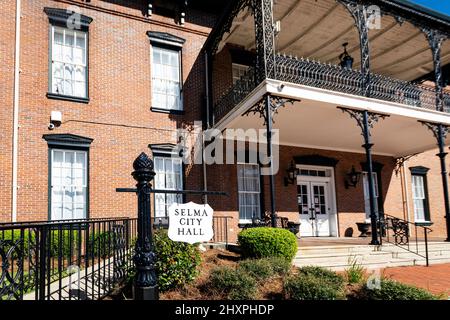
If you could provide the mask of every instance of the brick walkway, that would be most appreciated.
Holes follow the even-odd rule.
[[[429,267],[420,266],[387,268],[383,270],[383,274],[386,278],[390,278],[404,283],[409,284],[426,289],[435,294],[440,294],[444,293],[450,297],[450,264],[441,264],[439,265],[432,265]]]

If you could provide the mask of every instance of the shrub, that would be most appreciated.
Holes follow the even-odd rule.
[[[214,294],[216,294],[226,299],[237,300],[249,300],[255,298],[257,291],[257,284],[254,278],[249,274],[241,269],[235,269],[228,267],[218,267],[211,272],[207,285],[209,290]]]
[[[104,232],[100,232],[90,235],[89,240],[89,245],[88,247],[90,252],[89,253],[90,256],[94,255],[94,257],[105,258],[113,255],[114,249],[114,241],[115,243],[114,234],[112,231],[108,231]]]
[[[251,228],[243,230],[238,236],[238,242],[241,247],[243,256],[250,258],[277,257],[283,257],[291,261],[294,257],[297,251],[297,240],[294,234],[285,229],[262,227],[258,227],[256,228]]]
[[[250,260],[245,260],[239,263],[238,270],[245,272],[255,279],[259,281],[263,281],[274,275],[274,271],[271,265],[269,260],[265,259],[248,259]]]
[[[346,275],[348,283],[352,284],[356,284],[361,283],[364,279],[365,278],[364,267],[357,262],[356,258],[352,258],[354,259],[349,260],[350,266],[349,268],[345,270]]]
[[[362,296],[370,300],[437,300],[438,298],[426,290],[387,279],[382,279],[380,282],[380,289],[369,289],[367,285],[363,286],[362,290],[363,292]]]
[[[342,290],[344,285],[344,281],[343,277],[336,273],[332,271],[325,268],[314,266],[306,266],[298,269],[300,275],[309,276],[319,279],[326,284],[336,290]]]
[[[247,273],[258,281],[262,281],[267,279],[275,275],[282,276],[288,273],[291,269],[291,265],[289,261],[283,258],[275,257],[270,257],[272,258],[252,259],[244,260],[239,263],[238,268],[239,269]]]
[[[342,289],[337,289],[323,278],[319,278],[312,275],[306,275],[301,273],[296,275],[289,277],[285,280],[283,288],[284,290],[284,295],[286,299],[299,300],[336,300],[341,299],[345,296]]]
[[[154,235],[154,251],[157,257],[157,260],[155,264],[158,280],[159,290],[164,291],[183,286],[188,283],[192,282],[198,274],[197,268],[201,261],[200,253],[196,246],[182,242],[175,242],[170,239],[169,238],[166,230],[158,230]]]
[[[269,262],[272,268],[274,274],[281,276],[283,276],[289,273],[291,269],[292,266],[290,261],[282,257],[271,257],[265,259],[269,261]]]

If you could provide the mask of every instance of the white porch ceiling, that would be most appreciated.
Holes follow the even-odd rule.
[[[359,37],[353,20],[346,8],[334,0],[274,0],[274,19],[281,21],[281,31],[276,40],[277,52],[312,58],[318,60],[329,63],[337,64],[339,61],[338,57],[343,50],[342,45],[345,41],[349,43],[348,50],[355,60],[354,66],[357,70],[360,66]],[[429,45],[423,33],[410,23],[398,24],[393,17],[384,15],[381,21],[381,30],[370,30],[371,67],[373,72],[409,81],[433,71],[432,57]],[[230,33],[225,35],[222,40],[221,47],[227,43],[240,46],[248,50],[254,50],[254,25],[253,16],[249,14],[248,10],[244,10],[235,19]],[[446,41],[443,45],[442,55],[444,64],[450,63],[450,41]]]
[[[284,108],[280,108],[278,113],[274,117],[274,129],[279,129],[279,139],[281,145],[286,145],[340,151],[361,153],[365,150],[361,147],[363,141],[361,130],[357,125],[356,121],[347,114],[338,109],[336,104],[303,99],[301,102],[296,102],[292,105],[288,103]],[[430,131],[415,118],[396,115],[391,116],[375,124],[372,130],[372,137],[374,145],[373,150],[375,154],[399,157],[422,152],[436,148],[436,140]],[[263,119],[256,115],[251,114],[247,116],[236,116],[226,127],[228,128],[253,129],[266,129],[263,125]],[[450,137],[446,142],[450,142]]]

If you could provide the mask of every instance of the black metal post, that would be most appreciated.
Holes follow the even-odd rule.
[[[366,154],[367,169],[369,192],[370,215],[371,223],[371,233],[372,239],[370,245],[379,245],[377,222],[377,214],[375,208],[375,195],[373,175],[372,150],[373,144],[371,140],[369,129],[368,111],[364,109],[363,114],[363,136],[365,142],[363,146],[365,148]]]
[[[267,156],[269,160],[270,170],[269,177],[270,191],[271,217],[271,221],[272,227],[276,228],[276,222],[277,218],[275,210],[276,205],[275,204],[275,188],[273,168],[272,145],[272,124],[273,126],[272,117],[272,113],[271,100],[270,95],[266,95],[265,98],[266,127],[267,151]]]
[[[133,164],[134,171],[132,174],[137,183],[138,205],[137,240],[135,250],[135,254],[133,258],[136,268],[136,272],[133,289],[133,295],[135,300],[158,300],[159,297],[157,283],[157,278],[154,265],[156,256],[153,250],[151,218],[151,203],[150,199],[151,191],[151,182],[155,175],[153,168],[153,162],[145,153],[141,153],[136,159]]]
[[[442,124],[438,124],[438,135],[437,133],[438,138],[438,142],[439,152],[437,155],[440,159],[441,172],[443,187],[444,197],[445,213],[447,232],[447,237],[446,241],[450,241],[450,208],[449,199],[448,180],[447,176],[446,163],[445,159],[448,153],[444,152],[445,138],[444,129]]]
[[[419,121],[424,125],[430,130],[431,130],[438,143],[439,153],[435,155],[437,155],[440,159],[441,172],[443,188],[444,197],[445,215],[446,221],[447,237],[446,241],[450,241],[450,210],[449,195],[447,174],[445,157],[446,158],[447,154],[444,150],[445,145],[445,141],[449,130],[449,126],[438,123],[434,123]]]

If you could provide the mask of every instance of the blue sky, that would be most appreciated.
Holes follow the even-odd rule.
[[[446,14],[450,16],[450,1],[446,0],[411,0],[409,1],[429,8],[442,13]]]

